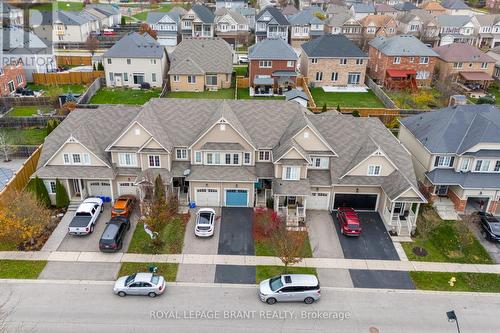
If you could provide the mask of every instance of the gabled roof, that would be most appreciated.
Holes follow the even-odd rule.
[[[220,38],[187,38],[177,45],[170,58],[171,64],[168,74],[192,74],[215,73],[232,73],[232,52],[231,48],[227,42]]]
[[[236,23],[244,25],[248,25],[248,20],[241,14],[235,11],[228,10],[227,8],[223,7],[218,9],[215,12],[215,20],[216,22],[222,17],[226,15],[230,16]]]
[[[444,15],[440,15],[436,18],[438,22],[438,24],[442,27],[461,27],[470,22],[472,18],[466,15],[456,15],[442,14]]]
[[[124,36],[107,51],[103,55],[103,57],[126,58],[128,57],[133,58],[163,58],[165,55],[164,47],[159,44],[155,39],[151,37],[148,33],[140,34],[136,32],[131,32]]]
[[[185,15],[187,12],[187,10],[180,6],[175,6],[168,12],[170,13],[174,13],[180,16]]]
[[[294,15],[294,14],[298,13],[298,9],[293,5],[289,4],[284,8],[282,10],[282,14],[286,16]]]
[[[393,56],[437,56],[437,54],[430,48],[425,45],[425,44],[415,37],[411,35],[399,35],[387,38],[382,36],[378,36],[368,43],[369,45],[377,49],[386,55]]]
[[[199,19],[204,23],[214,23],[214,14],[206,7],[200,4],[194,4],[191,9],[195,12]]]
[[[309,101],[309,99],[306,93],[302,90],[295,89],[291,89],[291,90],[284,92],[285,99],[288,101],[288,100],[292,100],[296,98],[301,98],[305,100],[305,101]]]
[[[385,3],[381,3],[379,4],[375,4],[375,10],[377,13],[390,12],[395,12],[396,10],[394,7],[389,5]]]
[[[73,11],[69,11],[57,10],[55,13],[55,17],[54,21],[60,21],[62,24],[67,25],[76,25],[80,26],[85,24],[89,22],[90,20],[86,17],[80,15],[80,12]]]
[[[177,23],[180,21],[180,17],[179,13],[173,12],[157,12],[149,11],[146,19],[146,23],[151,24],[155,24],[157,23],[166,16],[170,18],[173,22]]]
[[[494,64],[495,60],[477,48],[469,44],[463,43],[451,43],[453,44],[444,45],[437,47],[432,48],[439,56],[439,58],[447,62],[478,62],[485,63],[490,62]]]
[[[442,7],[449,9],[457,10],[462,9],[470,9],[470,7],[463,2],[465,1],[459,0],[443,0],[441,3]]]
[[[343,35],[334,35],[328,34],[314,39],[305,43],[301,46],[305,53],[308,57],[335,58],[341,58],[343,57],[348,58],[352,57],[361,58],[367,57],[367,55],[352,41]]]
[[[315,14],[319,13],[326,16],[325,12],[319,7],[315,6],[311,6],[306,8],[299,12],[293,15],[288,17],[288,20],[292,26],[297,26],[313,24],[319,24],[324,23]]]
[[[478,22],[480,26],[492,26],[500,22],[500,15],[491,14],[487,14],[485,15],[475,15],[475,17]]]
[[[357,22],[349,12],[345,12],[347,13],[340,13],[336,15],[334,15],[328,19],[328,24],[333,27],[340,27],[344,25],[345,23],[346,22],[351,19]]]
[[[409,11],[418,7],[413,4],[414,3],[408,2],[402,2],[395,5],[394,6],[395,9],[399,11]]]
[[[445,11],[445,8],[437,2],[435,1],[426,1],[421,4],[420,8],[429,11]]]
[[[374,3],[354,3],[351,8],[353,9],[355,13],[373,13],[375,12],[375,8],[373,4]]]
[[[93,8],[106,15],[106,16],[110,16],[120,14],[120,12],[119,7],[115,5],[105,4],[89,4],[85,7]]]
[[[278,25],[283,25],[287,26],[290,25],[288,21],[284,15],[276,8],[272,6],[267,6],[259,12],[256,16],[256,21],[260,21],[259,20],[266,12],[275,20]]]
[[[249,48],[248,53],[248,58],[251,60],[260,60],[258,59],[267,60],[297,60],[298,58],[297,54],[289,44],[283,40],[279,38],[273,39],[265,39],[255,44]]]
[[[500,110],[492,105],[485,104],[483,105],[461,105],[437,110],[406,118],[401,120],[401,124],[405,126],[431,153],[454,153],[461,154],[472,147],[480,143],[496,143],[500,144]]]
[[[390,21],[394,20],[394,18],[390,16],[386,15],[367,15],[367,16],[360,20],[360,22],[364,27],[373,26],[380,28],[386,26]]]

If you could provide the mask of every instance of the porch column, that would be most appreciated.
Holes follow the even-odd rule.
[[[113,180],[109,179],[110,187],[111,201],[111,205],[114,201],[113,185]]]
[[[420,205],[420,203],[417,203],[417,207],[415,213],[415,224],[416,226],[419,211]]]
[[[279,202],[280,197],[281,196],[278,195],[274,196],[274,208],[275,212],[278,212]]]
[[[71,190],[69,183],[69,179],[66,179],[66,183],[67,187],[66,190],[67,190],[70,201],[71,201],[72,197]]]
[[[395,202],[391,202],[391,207],[390,222],[389,222],[392,227],[393,217],[395,206]]]
[[[84,192],[83,180],[81,179],[79,179],[79,183],[80,189],[81,198],[84,199],[84,195],[83,190]],[[85,197],[87,196],[86,194]]]

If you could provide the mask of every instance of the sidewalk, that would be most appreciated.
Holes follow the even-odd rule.
[[[121,253],[110,254],[98,252],[71,252],[45,251],[33,252],[5,251],[0,253],[0,259],[25,260],[44,260],[60,262],[105,262],[109,263],[130,262],[147,262],[172,263],[202,265],[236,265],[251,266],[262,265],[267,266],[271,265],[283,266],[281,260],[276,257],[229,255],[172,254],[168,255],[156,255]],[[304,260],[295,266],[300,267],[375,270],[408,271],[453,272],[491,273],[500,274],[500,264],[489,265],[483,264],[465,264],[430,262],[406,261],[349,259],[329,258],[304,258]]]

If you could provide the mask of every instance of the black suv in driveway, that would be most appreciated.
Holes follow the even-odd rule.
[[[480,223],[483,230],[486,234],[488,239],[492,240],[493,241],[500,242],[500,222],[497,218],[492,215],[488,213],[483,212],[479,212],[478,214],[480,218]]]
[[[125,237],[126,233],[130,228],[130,221],[129,217],[121,216],[115,216],[108,222],[102,235],[99,242],[99,249],[104,252],[115,252],[121,249],[123,245],[123,241]]]

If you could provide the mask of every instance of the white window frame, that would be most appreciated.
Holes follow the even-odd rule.
[[[337,72],[332,72],[331,75],[331,81],[334,82],[338,81],[339,73]]]
[[[189,75],[188,74],[187,79],[188,84],[196,84],[196,76],[194,75]]]
[[[63,164],[68,165],[72,164],[71,163],[70,154],[66,153],[64,153],[63,156]]]
[[[271,161],[271,152],[267,150],[262,150],[258,152],[258,161],[261,161],[266,162]]]
[[[296,166],[283,166],[282,177],[283,180],[300,180],[300,167]]]
[[[82,161],[83,165],[89,165],[91,164],[90,159],[90,155],[87,153],[83,153],[82,156]]]
[[[128,167],[137,167],[137,155],[134,153],[118,153],[118,164],[119,166]]]
[[[467,171],[469,168],[470,161],[467,157],[466,159],[462,159],[460,170],[461,171]]]
[[[187,148],[176,148],[176,159],[179,160],[188,160]]]
[[[448,155],[444,156],[436,156],[437,161],[438,159],[438,166],[437,164],[436,168],[449,168],[454,166],[452,165],[450,165],[452,160],[452,156]]]
[[[194,163],[197,164],[202,164],[203,160],[203,155],[201,151],[195,151],[194,154]]]
[[[393,62],[393,64],[400,64],[401,62],[401,57],[394,57]]]
[[[311,63],[313,64],[317,64],[318,62],[318,58],[311,58]]]
[[[260,60],[259,63],[259,68],[272,68],[272,61],[268,60]]]
[[[323,77],[323,72],[318,71],[317,73],[316,71],[315,80],[315,81],[320,82],[322,81]]]
[[[461,62],[456,62],[453,64],[453,68],[461,68],[463,67],[463,63]]]
[[[311,162],[309,165],[309,169],[328,169],[329,167],[329,159],[328,157],[320,156],[314,156],[316,157],[311,157]]]
[[[71,156],[71,164],[78,165],[79,165],[83,164],[82,159],[82,158],[81,154],[77,153],[72,153]],[[75,157],[79,158],[78,159],[78,161],[75,160]]]
[[[381,173],[381,166],[379,165],[370,165],[368,166],[367,175],[370,176],[379,176]]]
[[[49,194],[55,194],[56,192],[56,181],[50,180],[44,180],[44,184]]]
[[[180,75],[173,75],[173,82],[180,82]]]
[[[340,65],[347,65],[347,58],[341,58],[340,61]]]
[[[161,159],[160,155],[148,155],[148,164],[149,168],[161,168]]]
[[[294,67],[294,61],[287,61],[287,67],[292,68]]]
[[[474,170],[474,172],[489,172],[490,167],[492,163],[491,164],[491,160],[476,160]],[[479,170],[477,170],[477,169],[479,165]]]
[[[243,164],[246,165],[251,165],[252,161],[251,154],[250,152],[244,152],[243,155]]]
[[[419,62],[419,64],[428,64],[429,62],[429,57],[427,56],[422,56],[424,57],[420,57]]]
[[[500,172],[500,160],[496,160],[498,161],[495,161],[495,166],[494,164],[493,172]]]
[[[482,63],[481,64],[481,69],[487,69],[488,65],[488,63],[484,62]]]

